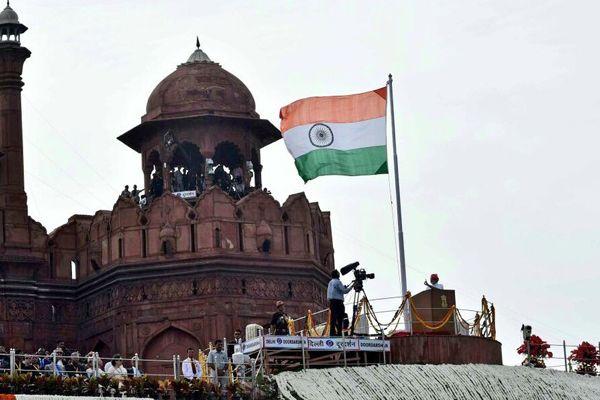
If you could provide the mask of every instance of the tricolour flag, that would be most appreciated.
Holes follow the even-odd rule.
[[[281,131],[288,150],[294,158],[298,172],[305,182],[322,175],[370,175],[387,173],[386,126],[386,112],[387,87],[364,93],[342,96],[314,97],[298,100],[280,109]]]

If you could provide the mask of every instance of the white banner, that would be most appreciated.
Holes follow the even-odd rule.
[[[266,336],[258,337],[247,341],[242,344],[242,351],[246,354],[254,352],[262,348],[301,350],[303,348],[310,351],[343,351],[344,347],[349,351],[381,352],[385,342],[385,351],[390,351],[390,342],[377,339],[365,339],[333,337],[312,337],[290,336],[274,336],[268,335]]]
[[[195,190],[191,190],[189,191],[184,191],[174,192],[173,194],[177,196],[185,199],[189,198],[193,198],[197,197],[197,194]]]
[[[384,341],[376,339],[359,339],[359,347],[361,351],[372,352],[381,352],[383,349],[384,342],[385,344],[385,352],[390,351],[390,341]]]
[[[308,349],[312,351],[316,350],[335,351],[343,351],[344,346],[347,351],[355,351],[359,350],[359,346],[358,339],[346,338],[343,341],[342,338],[334,337],[326,337],[322,338],[308,338]]]
[[[260,336],[253,339],[248,340],[242,343],[242,352],[245,354],[251,353],[256,351],[262,348],[263,346],[263,338],[264,337]]]
[[[304,341],[304,347],[307,348],[307,338],[303,338],[300,336],[264,336],[264,347],[267,348],[295,349],[302,349],[302,341]]]

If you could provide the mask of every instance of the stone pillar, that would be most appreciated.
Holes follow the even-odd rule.
[[[145,191],[144,193],[147,197],[151,184],[151,173],[153,169],[153,165],[146,165],[144,164],[145,160],[143,160],[143,165],[142,165],[144,177],[144,187]]]
[[[24,62],[31,54],[29,50],[14,42],[1,42],[0,47],[0,153],[2,153],[0,160],[0,210],[2,217],[3,241],[0,245],[0,249],[9,247],[16,248],[30,248],[30,241],[27,199],[24,189],[24,176],[22,130],[21,93],[23,82],[21,78],[22,69]]]

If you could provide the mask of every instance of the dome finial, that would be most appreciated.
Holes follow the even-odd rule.
[[[188,63],[193,62],[211,62],[210,58],[200,49],[200,45],[199,38],[197,35],[196,40],[196,48],[192,54],[190,56],[187,61]]]

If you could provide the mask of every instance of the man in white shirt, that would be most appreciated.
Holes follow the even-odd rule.
[[[432,274],[430,277],[430,282],[432,283],[428,283],[426,280],[424,283],[429,289],[434,289],[443,290],[444,288],[442,284],[440,283],[439,282],[439,278],[437,274]]]
[[[331,274],[331,279],[328,284],[327,297],[329,303],[330,315],[330,336],[342,336],[343,322],[345,312],[344,301],[344,295],[351,291],[353,286],[351,285],[347,286],[343,285],[339,278],[340,278],[340,274],[337,270],[333,270]]]
[[[63,356],[63,352],[62,348],[58,347],[54,350],[54,351],[56,359],[56,363],[52,363],[52,368],[55,372],[56,375],[66,375],[64,363],[62,358]]]
[[[187,353],[188,357],[182,362],[182,372],[185,378],[189,380],[198,379],[202,378],[202,370],[201,365],[198,360],[194,359],[195,352],[193,348],[188,348]]]
[[[120,355],[118,354],[114,354],[111,359],[104,364],[104,370],[107,374],[109,370],[113,365],[113,363],[115,359],[120,358]]]
[[[218,339],[215,342],[216,348],[210,351],[207,360],[207,365],[211,368],[213,381],[216,384],[220,384],[223,389],[227,388],[228,382],[228,372],[226,368],[228,362],[228,358],[226,354],[223,350],[223,344],[222,340]]]
[[[123,366],[123,362],[120,355],[115,355],[115,360],[113,360],[112,364],[108,370],[107,372],[110,377],[113,378],[122,379],[127,377],[127,371],[125,367]]]
[[[241,329],[235,329],[234,334],[234,339],[230,342],[227,343],[227,352],[228,356],[232,356],[235,352],[235,346],[238,345],[242,346],[240,345],[244,342]]]

